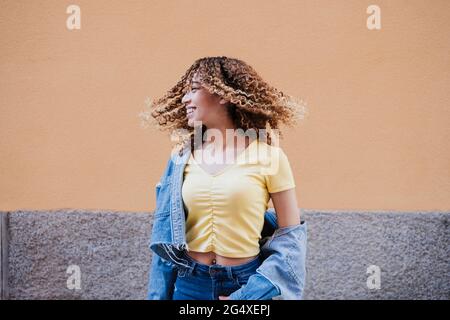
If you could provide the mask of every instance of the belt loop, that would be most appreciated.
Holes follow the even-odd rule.
[[[193,273],[197,266],[197,263],[194,261],[192,261],[192,264],[190,265],[190,269],[189,273],[190,272],[189,274],[191,275]]]
[[[187,261],[187,265],[188,265],[186,272],[190,275],[193,273],[197,264],[193,259],[191,259],[189,255],[184,251],[183,250],[183,254]]]
[[[226,266],[227,274],[229,279],[233,280],[234,278],[234,274],[232,270],[232,267],[230,266]]]

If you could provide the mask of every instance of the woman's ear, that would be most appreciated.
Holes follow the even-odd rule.
[[[227,104],[228,102],[228,101],[222,98],[223,99],[220,99],[219,103],[222,104]]]

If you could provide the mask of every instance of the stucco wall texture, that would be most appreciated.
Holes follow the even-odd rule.
[[[396,212],[348,212],[303,210],[302,215],[308,224],[307,259],[307,274],[304,299],[450,299],[450,249],[449,228],[450,212],[420,213]],[[9,245],[9,278],[8,283],[9,299],[145,299],[148,279],[148,270],[151,257],[148,247],[153,214],[142,212],[131,213],[65,210],[47,212],[17,211],[8,213]],[[74,271],[66,272],[71,265],[77,265],[80,269],[80,289],[68,289],[67,282]],[[373,275],[366,271],[373,265],[380,268],[379,289],[367,286],[367,280]]]
[[[171,149],[169,134],[143,128],[138,114],[146,110],[145,99],[161,96],[176,82],[195,59],[206,56],[223,55],[240,58],[252,65],[269,83],[290,94],[304,99],[308,107],[307,117],[296,128],[284,128],[285,139],[280,141],[288,156],[296,178],[299,204],[304,208],[335,210],[444,211],[450,209],[450,172],[449,168],[450,112],[450,0],[369,1],[354,0],[212,1],[166,1],[76,0],[81,12],[81,30],[70,30],[65,26],[69,15],[66,10],[73,1],[47,0],[2,0],[0,7],[0,210],[50,210],[58,208],[75,208],[89,210],[146,211],[154,209],[153,188],[161,174]],[[369,30],[365,24],[369,15],[366,10],[373,3],[381,8],[381,30]]]

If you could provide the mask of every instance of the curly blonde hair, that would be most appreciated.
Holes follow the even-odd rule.
[[[281,134],[278,126],[282,123],[291,126],[295,124],[297,120],[303,118],[306,110],[303,100],[299,101],[293,97],[273,87],[263,80],[251,66],[241,60],[222,56],[217,57],[206,57],[197,59],[181,78],[176,85],[172,88],[162,97],[150,102],[150,114],[156,121],[156,126],[163,130],[173,129],[187,133],[180,140],[183,147],[189,142],[192,150],[194,150],[194,128],[189,126],[186,114],[186,109],[182,101],[183,96],[187,93],[190,88],[193,75],[197,74],[201,80],[201,85],[212,94],[216,94],[230,102],[227,107],[235,126],[244,130],[254,129],[259,136],[261,129],[265,129],[265,139],[268,144],[272,143],[274,129]],[[202,137],[206,128],[203,124],[201,131]]]

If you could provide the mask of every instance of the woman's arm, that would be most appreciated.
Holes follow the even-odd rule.
[[[297,202],[295,188],[287,190],[270,194],[277,216],[278,228],[301,224],[300,223],[300,217]]]
[[[306,227],[305,222],[300,226],[300,216],[296,198],[295,187],[281,192],[270,193],[276,214],[278,228],[269,244],[265,244],[262,250],[271,254],[258,269],[260,271],[250,277],[246,285],[233,293],[228,297],[220,297],[221,300],[227,299],[236,300],[247,299],[254,300],[269,299],[281,293],[285,299],[301,299],[303,290],[305,277],[306,241]],[[281,292],[277,292],[281,288],[277,288],[269,278],[282,288]],[[287,252],[286,247],[292,248],[293,252]],[[283,228],[283,234],[279,233],[280,228]],[[291,264],[285,264],[288,259]]]

